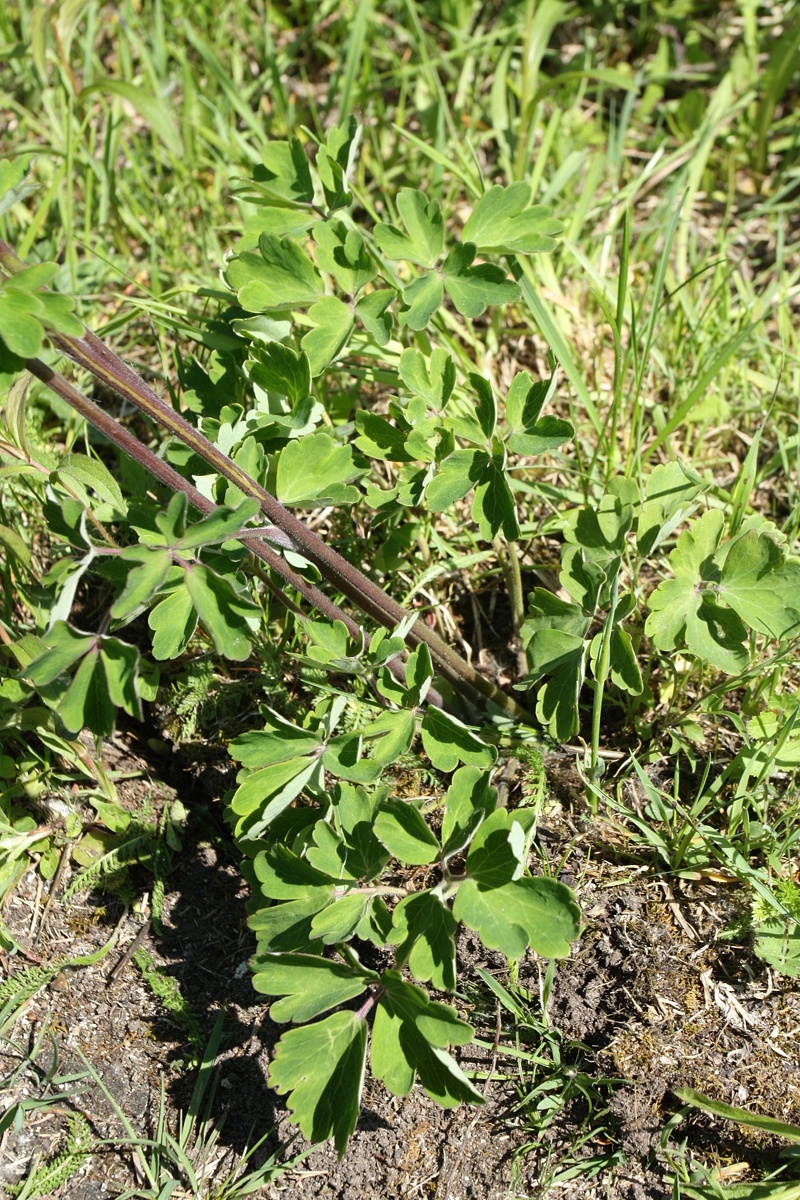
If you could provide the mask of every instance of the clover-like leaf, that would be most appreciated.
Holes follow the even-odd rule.
[[[721,561],[721,576],[716,589],[718,597],[731,606],[748,626],[778,641],[800,633],[800,561],[786,559],[782,550],[768,534],[751,529],[732,542]]]
[[[356,160],[362,129],[354,116],[350,115],[342,122],[329,128],[326,137],[326,143],[319,148],[316,158],[317,169],[323,189],[326,204],[329,211],[346,206],[351,200],[349,181]]]
[[[324,296],[308,309],[308,317],[317,324],[303,336],[301,344],[309,357],[312,373],[316,376],[320,375],[327,366],[341,355],[348,341],[354,326],[354,319],[350,308],[336,296]]]
[[[259,190],[266,196],[292,204],[309,205],[313,199],[313,186],[309,165],[301,142],[295,137],[287,141],[271,141],[261,150],[262,166],[254,169],[253,178],[260,186]]]
[[[293,406],[310,396],[312,374],[308,355],[276,340],[255,346],[248,362],[248,370],[251,381],[265,391],[274,392],[287,398]]]
[[[715,558],[724,522],[723,512],[713,509],[705,513],[681,534],[670,556],[674,577],[661,583],[650,596],[648,603],[650,611],[644,629],[658,649],[673,650],[684,636],[689,650],[726,673],[734,674],[746,667],[749,656],[744,645],[746,629],[741,619],[733,609],[722,607],[716,599],[721,572]]]
[[[394,290],[385,288],[376,290],[360,297],[355,308],[355,312],[367,331],[379,346],[386,346],[390,340],[392,327],[392,316],[388,310],[391,303],[396,297]]]
[[[431,318],[441,305],[444,297],[444,287],[441,277],[435,272],[428,272],[415,280],[402,290],[403,308],[400,315],[401,323],[416,331],[420,331],[426,328]]]
[[[341,289],[351,295],[356,295],[377,275],[377,268],[366,247],[360,234],[340,221],[317,222],[314,228],[314,239],[317,245],[316,259],[318,266],[333,276]]]
[[[443,847],[442,856],[445,859],[464,850],[487,815],[494,810],[497,800],[497,790],[491,786],[489,772],[473,766],[458,768],[454,773],[445,798],[445,809],[441,833]]]
[[[497,758],[497,748],[486,743],[469,727],[450,714],[429,704],[422,722],[421,732],[424,749],[432,764],[437,770],[452,771],[461,763],[479,767],[491,767]]]

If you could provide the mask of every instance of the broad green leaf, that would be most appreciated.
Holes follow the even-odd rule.
[[[115,620],[122,620],[147,605],[165,581],[170,570],[171,560],[167,551],[158,548],[136,547],[138,551],[147,554],[142,559],[139,566],[134,567],[128,574],[123,590],[109,612]],[[126,558],[124,549],[121,557]]]
[[[544,958],[568,957],[571,942],[580,935],[580,911],[569,888],[553,879],[524,877],[498,887],[484,887],[469,878],[459,887],[452,912],[455,918],[477,932],[486,948],[498,950],[509,958],[519,958],[530,946]]]
[[[486,816],[495,809],[498,791],[491,786],[489,772],[472,766],[458,768],[453,775],[450,786],[445,796],[445,810],[441,833],[443,848],[442,858],[447,858],[464,850]]]
[[[231,802],[232,811],[248,819],[257,813],[257,820],[247,820],[238,828],[237,833],[246,827],[248,836],[252,838],[262,836],[277,817],[309,786],[320,787],[322,779],[321,764],[315,759],[299,758],[256,771],[245,780],[237,790]]]
[[[429,358],[413,348],[405,348],[400,356],[399,373],[408,390],[423,400],[434,409],[441,410],[450,398],[456,383],[456,370],[454,361],[450,353],[440,348],[434,349]]]
[[[544,416],[526,432],[512,434],[507,441],[508,448],[514,453],[529,456],[535,456],[552,450],[573,438],[575,429],[570,422],[551,416]]]
[[[302,144],[297,138],[292,138],[288,141],[272,141],[262,148],[261,154],[263,167],[254,170],[254,179],[267,191],[277,198],[286,202],[307,205],[313,200],[313,186],[310,169]]]
[[[554,250],[556,245],[554,238],[562,231],[561,223],[552,218],[549,208],[540,204],[529,208],[532,190],[527,182],[517,182],[505,187],[498,185],[490,187],[478,201],[463,230],[462,239],[475,243],[480,250],[489,249],[526,254]]]
[[[241,594],[236,592],[228,580],[196,562],[187,566],[184,572],[185,587],[198,614],[201,624],[211,636],[218,653],[235,661],[243,661],[249,657],[251,646],[251,624],[261,616],[258,606]]]
[[[376,1013],[371,1042],[371,1062],[373,1074],[384,1082],[395,1095],[404,1096],[410,1093],[416,1073],[428,1094],[444,1107],[455,1107],[459,1102],[482,1103],[483,1098],[444,1048],[448,1045],[463,1045],[472,1039],[473,1032],[470,1026],[458,1019],[451,1007],[430,1000],[422,989],[407,983],[396,972],[388,971],[381,978],[384,989]]]
[[[434,199],[429,201],[421,191],[404,187],[397,195],[397,207],[407,231],[407,235],[400,232],[395,226],[380,223],[375,227],[374,236],[378,248],[391,259],[403,259],[427,267],[431,266],[440,258],[444,243],[444,223],[439,203]]]
[[[800,562],[794,560],[786,561],[783,552],[770,536],[749,530],[731,544],[722,562],[721,578],[717,587],[717,595],[733,608],[748,626],[779,641],[800,632]]]
[[[119,485],[109,470],[98,460],[79,454],[71,454],[66,456],[54,474],[60,479],[78,483],[83,488],[88,487],[92,489],[99,499],[106,502],[123,515],[127,512],[127,505],[123,498]]]
[[[0,286],[0,336],[10,352],[22,359],[37,357],[43,344],[44,332],[38,315],[42,309],[33,296],[10,286],[7,281],[4,286]]]
[[[103,637],[101,644],[101,659],[105,673],[109,695],[113,704],[117,707],[123,708],[128,714],[138,720],[142,720],[142,707],[137,688],[139,653],[137,648],[113,638]]]
[[[348,941],[355,933],[365,914],[370,899],[368,895],[363,893],[342,896],[314,917],[311,928],[312,936],[327,945]]]
[[[297,727],[275,712],[269,712],[267,728],[244,733],[229,744],[228,749],[232,758],[242,763],[245,768],[252,769],[269,766],[299,755],[321,753],[322,742],[316,733]]]
[[[442,991],[454,991],[456,984],[455,932],[457,924],[452,914],[438,895],[431,891],[423,891],[404,899],[396,906],[392,915],[392,929],[387,941],[398,946],[398,959],[407,962],[414,977],[421,982],[431,982],[436,989]]]
[[[483,888],[498,888],[521,877],[524,867],[524,833],[521,826],[506,809],[498,809],[490,814],[481,825],[472,840],[466,862],[466,874]]]
[[[37,299],[42,306],[42,319],[45,326],[49,329],[74,337],[82,337],[85,331],[84,323],[73,313],[74,299],[70,296],[54,293],[43,293],[37,293]]]
[[[45,639],[47,650],[23,668],[23,676],[37,687],[48,684],[67,671],[75,663],[86,655],[98,641],[97,635],[84,635],[74,630],[63,621],[58,621],[49,631]]]
[[[316,323],[316,327],[312,329],[303,336],[301,343],[309,358],[313,375],[318,377],[328,365],[340,356],[349,339],[354,326],[354,319],[350,308],[338,298],[333,296],[324,296],[309,308],[308,313],[310,319]]]
[[[179,586],[155,606],[149,614],[148,623],[154,634],[152,648],[154,657],[159,660],[177,658],[188,643],[196,627],[197,621],[197,614],[189,592],[185,587]]]
[[[517,284],[508,278],[504,270],[496,265],[485,263],[471,266],[477,249],[472,243],[462,243],[454,246],[442,267],[443,286],[459,313],[473,320],[483,314],[489,306],[512,303],[520,299],[521,293]]]
[[[556,384],[556,374],[545,380],[534,380],[528,370],[516,373],[509,389],[506,400],[506,418],[512,430],[529,431],[536,426],[545,403],[549,401],[554,393]]]
[[[459,762],[478,767],[491,767],[496,760],[497,752],[494,746],[484,743],[476,733],[451,714],[429,704],[422,722],[421,732],[424,749],[432,764],[437,770],[452,771],[458,766]]]
[[[435,862],[440,854],[439,844],[419,811],[412,803],[393,799],[386,802],[375,818],[374,831],[376,836],[393,857],[404,863],[412,865],[423,865]]]
[[[205,545],[220,544],[234,537],[259,511],[259,505],[256,499],[247,496],[237,507],[220,506],[201,520],[190,525],[177,541],[176,546],[181,552],[198,548]]]
[[[275,392],[287,398],[293,406],[310,396],[312,374],[309,363],[309,357],[305,352],[296,350],[277,341],[269,341],[254,348],[248,364],[248,369],[251,380],[266,391]]]
[[[379,346],[386,346],[390,340],[392,327],[392,316],[388,310],[391,303],[395,298],[396,294],[392,289],[378,289],[360,298],[356,305],[355,312],[367,331]]]
[[[269,1082],[280,1093],[289,1093],[287,1106],[306,1138],[314,1144],[332,1136],[340,1158],[344,1152],[358,1118],[366,1054],[367,1024],[356,1012],[337,1012],[317,1023],[285,1033],[278,1042],[269,1071]]]
[[[237,294],[240,303],[246,311],[258,313],[274,309],[284,309],[308,306],[321,297],[324,289],[321,278],[307,255],[295,242],[288,238],[282,239],[264,233],[259,237],[258,252],[246,251],[230,261],[224,275],[229,285]]]
[[[637,541],[639,552],[644,555],[651,554],[675,529],[691,511],[693,499],[704,489],[703,481],[694,477],[676,460],[655,467],[646,481],[646,497],[641,506],[637,527]]]
[[[502,531],[507,541],[516,541],[521,535],[516,513],[516,506],[504,470],[494,457],[486,461],[480,480],[476,484],[471,511],[471,515],[478,525],[481,537],[487,541],[492,541]]]
[[[183,492],[177,492],[171,497],[166,509],[155,514],[155,523],[163,538],[159,538],[151,533],[146,537],[140,533],[141,540],[150,544],[162,544],[162,540],[169,546],[176,546],[185,532],[186,523],[187,497]]]
[[[738,615],[731,609],[722,608],[715,600],[721,571],[714,560],[725,520],[721,510],[708,510],[680,535],[669,561],[676,577],[661,582],[647,601],[650,612],[644,629],[659,650],[674,650],[684,637],[690,651],[728,674],[734,674],[746,667],[749,656],[744,645],[747,630]]]
[[[113,731],[114,719],[114,707],[110,698],[104,669],[98,646],[88,652],[82,660],[68,689],[58,705],[57,711],[67,729],[74,734],[85,728],[91,729],[97,736],[107,736]]]
[[[439,512],[444,510],[467,494],[482,478],[491,459],[485,451],[477,449],[462,449],[450,454],[442,463],[439,471],[425,488],[425,497],[431,512]]]
[[[358,499],[359,491],[346,485],[363,474],[363,470],[354,463],[352,447],[320,432],[289,442],[281,452],[278,462],[276,481],[277,496],[283,504],[292,505],[306,503],[352,503]]]
[[[317,245],[316,259],[318,266],[333,276],[341,289],[351,295],[356,295],[375,277],[377,270],[360,234],[340,221],[317,222],[314,228],[314,239]]]
[[[432,317],[442,304],[444,296],[444,290],[441,277],[436,272],[428,272],[404,288],[402,292],[403,306],[400,316],[401,323],[416,331],[424,330]]]
[[[314,894],[309,898],[286,901],[259,909],[248,918],[248,926],[254,931],[257,941],[257,954],[262,955],[268,952],[283,953],[289,952],[310,953],[313,949],[313,940],[311,934],[311,921],[315,914],[329,903],[329,897]]]
[[[361,994],[369,984],[369,978],[351,967],[316,956],[295,954],[267,954],[254,960],[253,987],[262,994],[284,997],[271,1005],[270,1017],[277,1022],[303,1023]]]
[[[261,852],[254,859],[254,870],[264,896],[274,900],[320,900],[320,908],[334,900],[336,881],[314,868],[311,864],[284,845],[278,843]]]

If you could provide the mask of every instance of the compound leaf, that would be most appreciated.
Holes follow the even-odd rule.
[[[436,989],[442,991],[454,991],[456,983],[455,932],[458,923],[439,896],[429,890],[408,897],[395,907],[392,917],[392,928],[388,941],[399,946],[398,959],[406,961],[414,977],[421,982],[431,982]]]
[[[429,704],[422,722],[421,733],[424,748],[434,768],[448,772],[455,770],[459,763],[480,767],[492,767],[498,754],[495,747],[483,742],[475,732],[451,714]]]
[[[440,851],[438,842],[416,807],[411,803],[393,799],[386,802],[375,818],[374,829],[376,836],[393,857],[407,864],[420,865],[432,863],[438,858]]]
[[[325,433],[319,432],[289,442],[281,452],[277,466],[276,489],[278,497],[284,504],[323,503],[345,504],[355,502],[359,496],[358,489],[347,485],[365,472],[354,463],[352,447],[336,440]]]
[[[258,242],[258,251],[245,251],[229,263],[225,275],[228,284],[237,294],[240,304],[246,311],[255,313],[308,306],[318,299],[324,291],[322,280],[308,256],[293,240],[262,233]]]
[[[453,909],[453,916],[477,932],[486,947],[498,950],[509,958],[519,958],[529,946],[544,957],[553,958],[567,957],[571,943],[580,935],[580,911],[569,888],[553,879],[524,877],[507,883],[500,887],[483,887],[474,879],[468,879],[459,886]]]

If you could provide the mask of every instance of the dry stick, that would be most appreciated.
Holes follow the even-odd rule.
[[[94,334],[87,330],[83,339],[51,333],[53,344],[74,361],[177,437],[244,493],[257,499],[263,512],[327,578],[362,611],[390,630],[409,616],[403,607],[312,532],[277,500],[163,400]],[[508,714],[531,724],[534,720],[521,705],[474,669],[419,618],[408,634],[413,643],[427,643],[438,672],[463,695],[473,699],[476,693],[491,701]],[[13,274],[24,267],[10,246],[0,239],[0,263]]]
[[[213,512],[216,506],[174,469],[60,375],[38,359],[26,360],[26,369],[63,399],[113,443],[117,445],[142,465],[149,473],[173,491],[183,492],[192,506],[203,515]],[[321,591],[292,569],[278,553],[256,534],[248,534],[244,529],[236,536],[254,555],[263,561],[300,594],[311,605],[332,621],[338,620],[344,623],[351,637],[364,643],[366,637],[360,626]],[[391,660],[387,666],[402,683],[405,677],[397,660]],[[437,692],[429,692],[428,698],[439,707],[443,703]]]

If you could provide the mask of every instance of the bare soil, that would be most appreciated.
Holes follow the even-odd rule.
[[[621,859],[602,827],[585,813],[562,759],[549,764],[555,798],[541,831],[540,849],[576,890],[587,925],[569,960],[558,963],[546,1013],[562,1062],[551,1061],[538,1002],[546,965],[527,957],[519,966],[519,985],[531,994],[532,1028],[520,1031],[471,970],[480,965],[507,984],[509,966],[466,933],[461,937],[461,1012],[475,1023],[481,1047],[465,1048],[461,1064],[478,1072],[487,1097],[483,1108],[441,1111],[418,1086],[407,1100],[399,1100],[368,1079],[361,1119],[343,1162],[328,1144],[317,1148],[256,1195],[304,1200],[354,1200],[418,1196],[436,1200],[486,1200],[545,1195],[640,1200],[671,1196],[670,1163],[684,1138],[683,1163],[716,1168],[724,1182],[744,1182],[778,1165],[779,1142],[700,1115],[687,1116],[671,1144],[661,1145],[666,1124],[680,1106],[672,1091],[681,1085],[786,1121],[800,1122],[800,1070],[796,1050],[800,1016],[800,987],[776,976],[744,945],[719,938],[742,912],[736,889],[720,880],[668,881]],[[16,1099],[44,1094],[56,1046],[61,1074],[84,1070],[77,1051],[86,1056],[140,1138],[155,1136],[162,1086],[170,1129],[188,1105],[196,1076],[186,1032],[148,987],[135,963],[122,957],[143,926],[112,897],[95,895],[47,905],[47,891],[31,870],[12,895],[3,916],[15,937],[41,962],[94,951],[122,921],[115,949],[98,965],[63,971],[26,1003],[0,1052],[0,1070],[5,1076],[47,1029],[37,1068],[18,1077]],[[170,767],[171,787],[149,775],[119,785],[124,803],[135,808],[146,792],[158,806],[178,794],[191,811],[183,849],[168,881],[161,934],[149,929],[143,943],[162,970],[175,980],[207,1038],[220,1008],[225,1008],[225,1031],[214,1114],[222,1122],[219,1140],[206,1166],[210,1183],[223,1178],[248,1146],[273,1130],[253,1164],[287,1144],[292,1135],[281,1100],[267,1085],[270,1055],[280,1032],[251,986],[247,963],[254,944],[246,924],[247,891],[222,829],[217,798],[230,782],[224,763]],[[69,1102],[30,1113],[21,1131],[5,1133],[0,1181],[13,1184],[62,1145],[69,1112],[75,1107],[87,1116],[96,1139],[110,1139],[58,1193],[74,1200],[99,1200],[139,1184],[122,1124],[98,1086]],[[550,1062],[533,1075],[516,1048]],[[19,974],[27,965],[19,957],[2,962],[4,974]],[[113,767],[143,767],[132,748],[128,765],[118,751]],[[299,1138],[285,1152],[292,1158],[304,1147]]]

